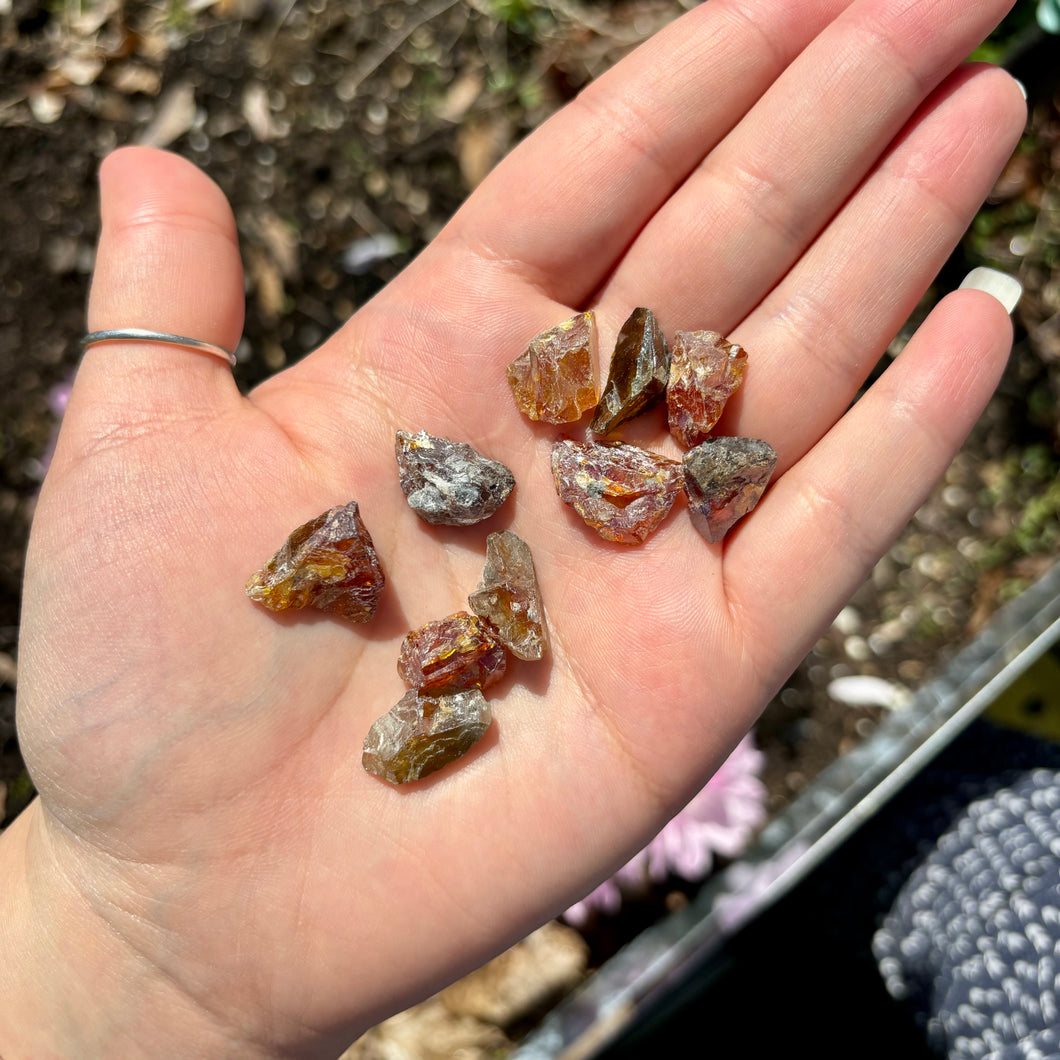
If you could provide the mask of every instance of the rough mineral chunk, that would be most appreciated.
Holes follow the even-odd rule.
[[[562,441],[553,446],[551,459],[554,481],[561,500],[574,508],[587,524],[608,540],[628,544],[640,544],[660,524],[673,506],[682,485],[681,464],[629,444]]]
[[[528,349],[507,367],[507,378],[517,405],[530,419],[559,424],[577,421],[584,412],[597,404],[595,365],[597,346],[597,339],[594,314],[590,311],[577,315],[541,333],[530,342]]]
[[[398,430],[395,449],[399,471],[399,483],[411,508],[427,522],[436,525],[471,525],[492,516],[513,490],[515,481],[511,471],[503,464],[483,456],[470,445],[432,436],[423,430],[415,434]]]
[[[529,546],[513,532],[506,530],[489,534],[486,543],[486,562],[479,586],[469,597],[469,605],[472,611],[489,623],[502,643],[521,660],[536,660],[541,659],[548,647],[548,636],[543,607]]]
[[[710,331],[677,332],[672,350],[667,395],[668,420],[671,433],[687,449],[703,442],[720,417],[726,402],[742,383],[748,356],[743,348],[724,339],[718,332]]]
[[[491,723],[491,708],[478,688],[460,691],[450,695],[425,696],[412,689],[389,711],[373,723],[364,742],[362,764],[365,770],[394,784],[401,784],[419,779],[442,768],[463,755],[481,739]]]
[[[685,485],[692,521],[699,533],[712,543],[720,541],[735,522],[754,508],[765,489],[777,462],[777,454],[769,444],[760,440],[735,437],[720,437],[703,443],[685,454],[683,464]]]
[[[248,580],[245,589],[251,599],[273,610],[299,609],[310,606],[360,622],[367,622],[374,616],[385,579],[370,536],[360,517],[357,503],[352,501],[346,505],[333,508],[296,529],[269,562]]]
[[[652,310],[637,307],[622,326],[610,364],[609,375],[590,427],[595,433],[606,434],[658,403],[665,396],[670,370],[669,354],[663,334]]]
[[[467,689],[473,687],[485,688],[499,680],[505,672],[507,658],[504,648],[489,625],[477,616],[463,611],[443,619],[429,622],[406,635],[399,654],[398,671],[409,687],[434,694],[447,690]]]

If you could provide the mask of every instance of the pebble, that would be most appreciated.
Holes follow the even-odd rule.
[[[866,661],[872,657],[873,652],[865,638],[856,635],[847,637],[844,642],[844,651],[848,657],[856,661]]]
[[[854,606],[847,605],[841,609],[833,622],[833,628],[839,633],[845,636],[849,636],[860,631],[862,623],[861,615]]]

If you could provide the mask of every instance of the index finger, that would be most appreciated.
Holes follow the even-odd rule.
[[[555,301],[572,306],[582,305],[600,285],[635,234],[807,44],[848,5],[849,0],[806,0],[776,3],[765,0],[709,0],[669,25],[598,79],[515,150],[487,178],[442,234],[441,238],[456,237],[479,257],[503,263]]]
[[[648,245],[653,252],[645,267],[629,271],[659,279],[660,261],[679,261],[686,281],[698,284],[704,245],[703,219],[715,216],[716,205],[681,187],[715,150],[747,150],[747,136],[731,142],[728,135],[750,115],[758,153],[744,160],[763,170],[767,159],[781,193],[792,170],[816,203],[831,207],[853,186],[906,117],[1004,15],[1012,0],[894,3],[890,0],[710,0],[678,19],[597,80],[503,161],[442,233],[458,238],[464,249],[537,288],[540,293],[566,306],[584,307],[636,241],[641,260]],[[672,196],[690,204],[672,247],[674,214],[661,227],[654,218]],[[796,235],[796,249],[806,244],[825,217],[817,205]],[[827,76],[834,109],[842,92],[850,93],[839,115],[826,110],[820,91]],[[794,152],[784,172],[777,157],[802,135],[807,149]],[[691,266],[681,256],[695,233],[698,258]],[[872,84],[878,83],[895,99],[872,99]],[[663,238],[645,241],[641,234],[650,222]],[[740,209],[744,225],[757,219]],[[882,106],[882,113],[857,108]]]

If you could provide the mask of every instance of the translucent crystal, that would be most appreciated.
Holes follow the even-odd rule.
[[[687,452],[683,458],[684,480],[692,522],[701,535],[712,543],[720,541],[735,522],[754,508],[765,489],[777,463],[777,454],[769,444],[760,440],[735,437],[720,437],[703,443]]]
[[[553,446],[551,459],[554,481],[561,500],[574,508],[587,524],[608,540],[628,544],[640,544],[660,524],[672,507],[681,489],[681,464],[632,445],[614,443],[576,442],[562,439]]]
[[[506,530],[489,534],[486,543],[486,562],[479,586],[469,597],[469,605],[472,611],[489,623],[500,641],[517,657],[526,660],[541,659],[548,647],[548,634],[533,562],[529,546],[513,532]]]
[[[412,689],[389,711],[373,723],[364,742],[362,764],[365,770],[394,784],[401,784],[417,780],[442,768],[463,755],[481,739],[491,723],[491,708],[478,688],[447,695],[425,696]]]
[[[407,684],[414,689],[437,694],[441,691],[479,687],[484,689],[501,678],[505,671],[507,659],[504,647],[498,641],[492,628],[476,615],[461,611],[442,619],[429,622],[406,635],[400,651],[397,669]]]
[[[411,508],[428,523],[447,525],[471,525],[492,516],[513,490],[515,483],[512,473],[505,465],[484,456],[468,444],[432,436],[423,430],[415,434],[398,430],[395,449],[399,472],[399,483]]]
[[[605,434],[659,402],[665,396],[669,375],[669,356],[664,337],[654,314],[648,308],[637,308],[621,327],[610,364],[609,375],[591,425],[593,432]]]
[[[245,591],[251,599],[273,610],[299,609],[311,606],[324,611],[337,613],[356,622],[367,622],[374,616],[385,581],[371,538],[360,517],[357,503],[352,501],[346,505],[333,508],[293,531],[278,552],[246,584]]]
[[[594,314],[590,311],[576,315],[536,336],[530,343],[528,349],[507,367],[507,378],[517,405],[530,419],[559,424],[577,421],[585,411],[595,406],[597,401],[595,366],[597,339]]]
[[[747,361],[746,350],[726,340],[715,330],[676,333],[671,356],[667,401],[669,428],[674,437],[688,449],[704,441],[719,419],[727,401],[742,383]]]

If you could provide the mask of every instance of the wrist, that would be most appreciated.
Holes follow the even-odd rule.
[[[118,1055],[132,1060],[193,1055],[201,1057],[255,1056],[245,1043],[236,1044],[153,966],[127,943],[101,916],[61,863],[38,799],[0,837],[0,1059],[9,1060],[80,1060]]]

